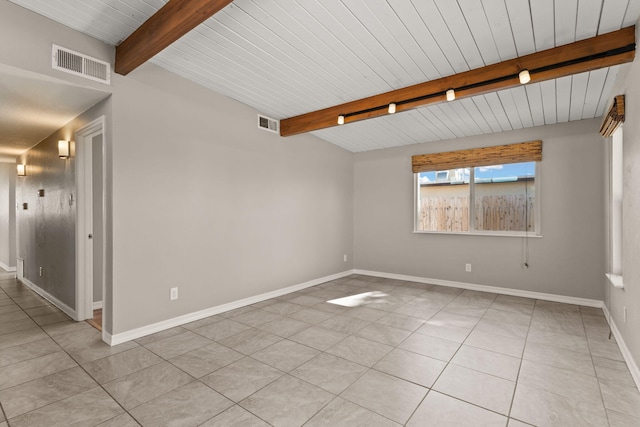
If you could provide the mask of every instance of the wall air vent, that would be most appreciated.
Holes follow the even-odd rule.
[[[52,53],[52,68],[58,70],[110,85],[111,64],[59,46],[53,44]]]
[[[279,134],[279,121],[262,115],[258,114],[258,126],[259,128]]]

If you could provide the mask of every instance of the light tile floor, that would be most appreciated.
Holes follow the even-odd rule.
[[[15,280],[0,280],[0,426],[205,426],[528,426],[640,426],[640,395],[614,340],[608,340],[608,325],[600,309],[363,276],[352,276],[184,325],[114,347],[101,343],[99,332],[84,322],[76,323]]]

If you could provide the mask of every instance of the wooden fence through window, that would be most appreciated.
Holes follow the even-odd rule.
[[[525,195],[501,195],[499,196],[483,196],[476,200],[475,207],[475,229],[487,231],[535,231],[534,196],[529,196],[527,201]],[[443,231],[462,232],[469,231],[469,197],[423,197],[421,203],[418,220],[418,229],[426,231]]]

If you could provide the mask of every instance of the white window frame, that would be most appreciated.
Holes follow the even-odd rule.
[[[470,209],[469,227],[470,231],[466,232],[448,231],[442,231],[418,230],[420,202],[419,204],[420,190],[419,173],[414,173],[414,190],[413,194],[414,208],[413,234],[436,234],[457,235],[470,236],[468,235],[487,236],[512,237],[527,237],[542,238],[540,217],[541,207],[541,182],[540,178],[541,162],[536,160],[535,165],[535,194],[534,209],[535,215],[535,231],[525,231],[519,232],[517,231],[475,230],[475,218]],[[470,197],[469,206],[475,206],[475,180],[474,171],[475,167],[481,167],[482,165],[468,167],[470,171],[469,185]]]
[[[623,129],[621,125],[612,135],[609,150],[609,210],[608,214],[609,230],[609,272],[607,276],[614,287],[620,288],[624,288],[623,279],[623,189],[624,182],[623,179],[624,170],[623,165]]]

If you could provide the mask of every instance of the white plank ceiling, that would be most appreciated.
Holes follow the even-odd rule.
[[[280,119],[495,63],[634,25],[640,16],[640,0],[237,0],[152,59],[158,65],[255,108],[263,114]],[[619,68],[612,67],[591,72],[422,108],[380,118],[314,132],[319,137],[354,152],[593,118],[603,115]],[[110,44],[117,45],[163,5],[166,0],[10,0],[15,3]]]

